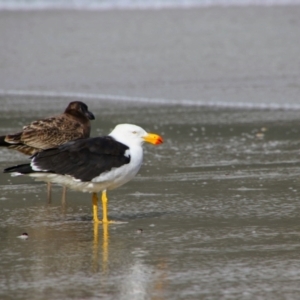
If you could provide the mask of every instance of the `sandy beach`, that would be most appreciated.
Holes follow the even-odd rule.
[[[300,20],[300,6],[256,7],[218,7],[191,9],[88,11],[0,11],[0,39],[2,43],[0,51],[0,90],[8,90],[95,93],[133,97],[140,97],[170,99],[190,99],[195,101],[252,104],[299,104],[300,60],[299,56],[300,42],[299,36]]]

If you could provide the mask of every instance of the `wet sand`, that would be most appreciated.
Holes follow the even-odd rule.
[[[47,205],[45,184],[36,182],[29,178],[0,173],[0,254],[0,299],[7,299],[172,299],[298,299],[300,270],[299,249],[299,228],[300,208],[299,204],[300,148],[298,111],[262,110],[231,110],[196,107],[144,105],[140,104],[122,104],[87,100],[90,110],[96,115],[92,135],[107,133],[118,122],[131,122],[140,125],[149,131],[160,133],[166,142],[158,147],[145,146],[144,164],[138,176],[131,182],[109,193],[109,218],[126,223],[107,226],[93,226],[92,218],[91,195],[68,190],[66,206],[61,203],[61,187],[54,186],[52,203]],[[7,110],[0,113],[0,134],[9,131],[14,132],[35,116],[45,116],[63,106],[65,100],[49,98],[42,101],[38,98],[9,97],[4,99]],[[0,169],[28,161],[25,156],[0,148]],[[23,232],[29,233],[29,239],[24,241],[17,238]]]
[[[0,12],[0,38],[1,42],[0,57],[0,89],[96,93],[107,95],[172,99],[191,99],[195,101],[252,104],[268,103],[299,104],[299,80],[300,76],[299,59],[300,41],[299,37],[300,17],[300,6],[281,7],[221,7],[179,10],[173,9],[157,11],[84,11]]]

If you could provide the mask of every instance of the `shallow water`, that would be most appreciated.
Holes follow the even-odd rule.
[[[68,191],[66,205],[61,204],[61,187],[55,186],[51,205],[46,202],[46,185],[25,177],[11,177],[7,174],[0,174],[0,254],[0,299],[299,299],[300,263],[299,255],[300,243],[299,219],[300,215],[299,192],[300,163],[299,150],[300,144],[298,123],[299,111],[265,110],[234,110],[213,108],[174,106],[164,106],[94,101],[90,99],[86,102],[96,117],[93,128],[92,136],[108,133],[116,123],[130,122],[162,135],[166,143],[157,147],[146,145],[144,163],[139,175],[131,182],[108,194],[110,218],[124,223],[107,226],[94,226],[92,222],[91,195]],[[17,97],[1,97],[3,105],[0,114],[0,134],[18,131],[22,125],[34,119],[57,113],[67,105],[68,100],[53,98]],[[0,169],[27,161],[26,156],[0,148]],[[22,240],[17,238],[23,231],[29,234],[29,240]]]

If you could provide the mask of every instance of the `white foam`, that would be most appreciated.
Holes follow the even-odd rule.
[[[155,10],[172,8],[185,9],[200,7],[223,6],[251,6],[249,5],[261,6],[296,5],[300,5],[300,0],[114,0],[116,1],[108,0],[77,0],[73,1],[65,0],[37,0],[33,1],[25,0],[0,0],[0,10],[54,10],[107,10]]]
[[[218,101],[205,101],[199,100],[177,99],[152,98],[142,97],[134,97],[118,95],[101,94],[87,93],[65,92],[45,91],[37,91],[15,90],[0,90],[0,95],[5,96],[5,95],[12,96],[20,96],[43,97],[66,98],[75,99],[73,98],[88,99],[101,100],[103,101],[108,100],[118,102],[146,103],[150,104],[163,105],[172,105],[191,106],[214,107],[226,108],[249,109],[258,109],[265,110],[263,109],[280,110],[300,110],[300,104],[284,103],[274,103],[240,102]]]

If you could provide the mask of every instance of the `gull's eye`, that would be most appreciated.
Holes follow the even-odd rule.
[[[138,132],[134,131],[131,133],[135,134]]]

